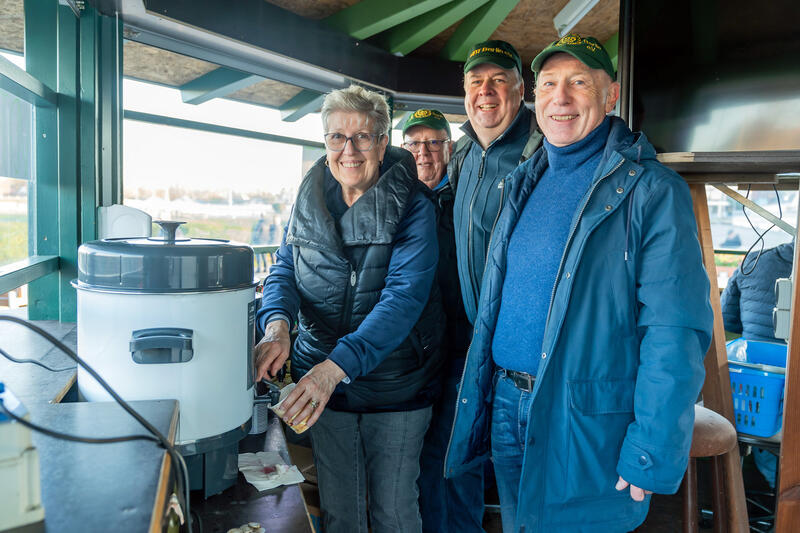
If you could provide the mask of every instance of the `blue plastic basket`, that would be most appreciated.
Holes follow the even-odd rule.
[[[727,344],[727,349],[731,387],[737,431],[755,436],[768,437],[775,435],[781,428],[783,408],[786,355],[787,345],[742,339],[737,339]]]

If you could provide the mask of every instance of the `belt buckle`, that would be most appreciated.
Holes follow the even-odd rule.
[[[512,381],[514,382],[516,387],[526,392],[531,393],[533,389],[533,384],[535,380],[531,375],[523,372],[515,371],[508,371],[508,374],[512,377]]]

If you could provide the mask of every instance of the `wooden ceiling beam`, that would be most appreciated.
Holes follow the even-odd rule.
[[[435,36],[487,3],[490,0],[456,0],[417,17],[401,25],[396,26],[380,36],[382,46],[392,53],[406,55],[422,45]]]
[[[184,103],[197,105],[219,97],[224,97],[248,86],[264,80],[263,77],[231,69],[220,67],[194,79],[180,86],[181,97]]]
[[[453,0],[407,0],[388,2],[384,0],[362,0],[362,1],[338,12],[326,18],[325,22],[334,28],[358,39],[365,39],[417,17],[451,2]]]
[[[518,0],[490,0],[489,2],[473,12],[463,20],[442,50],[441,57],[454,61],[465,61],[469,49],[475,44],[489,39],[500,24],[520,1]]]

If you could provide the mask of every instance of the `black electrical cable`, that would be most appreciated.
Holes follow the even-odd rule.
[[[4,412],[11,418],[26,427],[51,437],[74,442],[93,444],[102,444],[124,442],[139,440],[144,440],[156,442],[160,442],[157,438],[151,435],[145,434],[103,438],[93,437],[83,437],[59,432],[28,421],[12,412],[5,406],[3,402],[0,402],[0,409]]]
[[[748,249],[741,262],[740,269],[741,275],[746,276],[752,274],[756,267],[764,250],[765,244],[764,237],[769,231],[775,227],[775,223],[771,225],[761,234],[755,227],[747,213],[744,203],[742,209],[743,213],[751,228],[755,232],[758,237]],[[747,258],[755,247],[760,242],[760,248],[751,267],[745,271],[745,263]],[[780,200],[780,196],[774,184],[772,187],[776,196],[778,207],[778,218],[782,218],[782,209]],[[748,198],[752,188],[748,185],[746,196]]]
[[[52,372],[61,372],[69,370],[75,370],[77,367],[52,368],[45,364],[40,361],[32,359],[22,359],[13,357],[1,348],[0,349],[0,354],[15,363],[21,364],[26,363],[34,364]]]
[[[154,426],[137,412],[124,400],[111,387],[93,368],[84,361],[71,349],[42,328],[26,320],[17,317],[6,315],[0,315],[0,321],[7,321],[19,324],[33,331],[50,342],[87,371],[109,394],[119,405],[152,434],[156,437],[158,443],[167,450],[172,460],[177,465],[176,472],[177,496],[180,502],[182,495],[185,501],[183,507],[186,511],[185,516],[189,532],[192,533],[192,520],[190,506],[188,472],[184,459],[164,435]]]

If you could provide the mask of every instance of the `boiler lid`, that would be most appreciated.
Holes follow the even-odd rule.
[[[77,288],[129,292],[154,293],[213,291],[254,287],[254,253],[250,246],[225,240],[176,238],[177,227],[184,222],[154,221],[162,227],[162,236],[147,238],[126,238],[106,239],[88,242],[80,246],[78,252],[78,279],[73,283]]]

